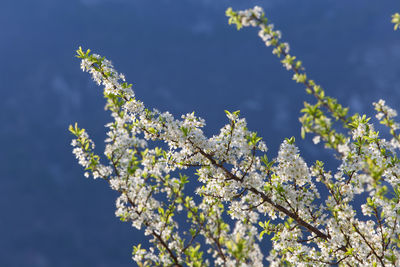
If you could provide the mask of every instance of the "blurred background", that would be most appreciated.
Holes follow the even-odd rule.
[[[302,87],[291,80],[291,74],[281,67],[279,61],[257,36],[257,30],[248,28],[238,32],[234,26],[228,26],[225,8],[244,9],[259,5],[265,9],[267,16],[283,33],[283,40],[290,43],[292,53],[302,60],[309,76],[323,86],[328,94],[339,99],[340,104],[351,107],[351,111],[373,115],[372,102],[383,98],[395,109],[400,109],[400,32],[394,32],[390,22],[392,13],[400,12],[399,1],[345,0],[271,0],[265,1],[203,0],[0,0],[0,114],[2,147],[0,151],[0,266],[135,266],[131,259],[132,246],[143,241],[143,235],[126,223],[120,222],[114,215],[116,195],[105,182],[83,178],[83,171],[72,154],[70,144],[72,137],[67,130],[68,125],[76,121],[87,130],[96,143],[100,155],[105,135],[104,125],[111,119],[104,109],[102,88],[96,86],[86,73],[81,72],[78,59],[74,58],[75,50],[80,46],[107,57],[133,84],[136,94],[147,106],[170,111],[176,115],[193,111],[207,121],[206,133],[210,136],[216,133],[227,121],[223,110],[241,110],[241,115],[247,118],[249,127],[263,137],[269,148],[269,158],[275,157],[280,144],[285,137],[295,136],[304,157],[309,164],[320,158],[331,160],[330,152],[312,144],[311,136],[301,141],[299,117],[304,100],[310,100]]]

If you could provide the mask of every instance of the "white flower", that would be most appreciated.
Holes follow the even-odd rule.
[[[320,135],[316,136],[313,138],[313,142],[314,144],[318,144],[320,141],[320,136],[318,136]]]

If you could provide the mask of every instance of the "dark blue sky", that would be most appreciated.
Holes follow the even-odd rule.
[[[396,109],[400,109],[400,32],[394,32],[390,20],[391,14],[400,10],[399,1],[289,0],[251,1],[207,0],[35,0],[0,0],[0,84],[2,96],[0,101],[0,135],[3,141],[0,164],[2,172],[0,183],[0,266],[135,266],[131,260],[131,247],[141,241],[142,236],[127,223],[120,222],[114,215],[114,203],[116,196],[104,182],[85,179],[71,152],[70,142],[72,137],[67,130],[68,125],[76,121],[88,131],[101,149],[105,135],[104,126],[110,119],[104,111],[104,102],[101,91],[79,67],[79,61],[73,57],[78,46],[88,48],[112,60],[115,66],[133,84],[137,96],[149,106],[178,115],[194,111],[207,120],[207,132],[210,136],[226,123],[224,109],[241,111],[248,120],[249,128],[258,132],[270,147],[269,158],[274,157],[281,141],[286,137],[295,136],[305,158],[310,162],[330,154],[320,147],[311,145],[311,136],[305,140],[299,139],[300,127],[298,120],[303,101],[308,99],[303,88],[291,81],[291,76],[258,38],[256,29],[245,29],[239,32],[232,26],[228,26],[224,11],[228,6],[245,9],[257,4],[264,7],[268,18],[283,32],[283,40],[290,42],[292,53],[302,60],[309,75],[326,89],[327,94],[339,98],[340,102],[355,112],[372,114],[372,102],[383,98]]]

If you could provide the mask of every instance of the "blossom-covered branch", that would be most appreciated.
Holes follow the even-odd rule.
[[[348,109],[343,107],[333,98],[325,96],[324,89],[308,78],[300,61],[296,61],[296,57],[289,54],[289,45],[280,41],[282,33],[273,30],[273,25],[269,23],[261,8],[257,7],[244,11],[234,12],[231,8],[226,11],[230,23],[236,24],[238,29],[244,26],[260,27],[259,35],[267,46],[274,46],[273,53],[279,57],[283,56],[282,64],[288,69],[294,72],[293,79],[297,82],[305,85],[307,93],[314,95],[317,101],[315,105],[305,103],[305,108],[301,111],[305,114],[300,120],[302,124],[302,135],[307,132],[316,133],[318,138],[314,138],[316,143],[321,137],[326,143],[326,147],[334,148],[339,152],[342,162],[333,180],[330,172],[325,173],[322,162],[318,161],[313,168],[315,174],[326,186],[331,194],[326,203],[328,208],[339,224],[337,210],[349,210],[349,203],[355,195],[364,192],[363,186],[367,186],[367,190],[372,197],[368,201],[376,198],[380,199],[379,211],[397,203],[397,199],[388,199],[386,196],[388,192],[387,185],[382,185],[382,182],[388,182],[395,192],[398,190],[398,170],[393,171],[392,166],[398,164],[396,150],[399,146],[399,137],[393,133],[399,126],[391,118],[397,114],[392,109],[384,105],[382,100],[374,106],[378,112],[378,119],[385,118],[381,123],[389,127],[394,138],[389,142],[383,139],[379,139],[378,133],[374,129],[373,125],[369,123],[370,119],[360,115],[347,116]],[[349,135],[339,134],[332,128],[331,120],[325,114],[321,107],[325,107],[334,119],[342,121],[344,128],[350,130]],[[375,214],[383,250],[388,247],[388,241],[384,234],[383,220],[376,210]],[[397,222],[397,212],[391,212],[391,217],[385,220]],[[375,255],[383,265],[383,255],[379,256],[370,245],[371,253]],[[369,244],[364,235],[356,231],[365,244]],[[357,257],[359,263],[363,263],[362,257]],[[350,234],[346,234],[346,240],[350,240]],[[341,248],[349,249],[349,243]],[[392,224],[392,231],[398,227]],[[352,221],[356,217],[350,216]],[[329,200],[334,200],[330,205]],[[346,233],[341,229],[342,234]],[[347,176],[346,180],[343,176]]]
[[[326,146],[338,152],[341,163],[336,171],[326,171],[321,160],[309,167],[301,156],[293,138],[286,138],[281,145],[277,157],[271,160],[266,156],[267,148],[261,137],[247,128],[246,120],[240,117],[240,111],[226,112],[227,122],[216,136],[206,137],[202,129],[206,122],[192,113],[183,115],[178,119],[168,112],[149,109],[135,97],[132,87],[107,59],[80,49],[76,52],[83,70],[89,72],[98,84],[104,86],[104,95],[107,100],[106,108],[111,112],[113,122],[108,124],[105,154],[108,164],[94,153],[94,144],[86,132],[76,125],[69,130],[77,137],[72,142],[74,153],[86,171],[85,176],[91,172],[94,178],[104,178],[119,194],[116,215],[139,229],[144,228],[145,234],[151,236],[152,247],[147,250],[138,245],[133,250],[133,259],[141,266],[163,265],[168,266],[263,266],[264,257],[260,248],[266,235],[272,235],[273,248],[267,258],[271,266],[290,265],[370,265],[393,266],[399,264],[399,251],[394,245],[400,245],[399,217],[400,213],[400,162],[397,157],[400,138],[394,133],[398,126],[392,118],[397,114],[380,100],[375,107],[383,124],[388,126],[393,137],[390,141],[380,138],[369,118],[356,114],[349,117],[347,108],[343,108],[334,98],[326,96],[324,90],[306,75],[301,62],[289,53],[289,45],[280,41],[281,35],[268,21],[260,6],[249,10],[236,12],[228,8],[229,22],[241,27],[254,26],[260,27],[259,35],[278,57],[283,56],[282,64],[293,73],[293,80],[305,85],[307,93],[314,95],[317,101],[314,105],[306,103],[301,120],[303,137],[308,131],[314,133],[325,142]],[[352,205],[356,196],[364,193],[369,195],[358,214]],[[322,200],[317,188],[319,182],[327,188],[330,195]],[[347,133],[337,133],[331,119],[339,121]],[[193,183],[198,199],[190,195],[186,183]],[[191,170],[198,178],[198,183],[193,178],[182,174],[183,170]],[[162,147],[155,147],[153,140],[163,142]],[[229,214],[231,222],[223,220]]]

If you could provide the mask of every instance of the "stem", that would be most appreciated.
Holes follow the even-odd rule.
[[[322,232],[317,228],[306,222],[302,219],[296,214],[288,210],[284,207],[280,205],[275,203],[264,193],[256,189],[257,188],[249,187],[248,190],[259,196],[266,202],[273,206],[275,209],[280,211],[288,216],[292,218],[300,225],[304,227],[315,234],[319,237],[326,240],[330,239],[330,236]],[[241,179],[230,172],[223,166],[215,161],[212,157],[201,149],[197,147],[199,153],[209,160],[215,166],[223,170],[227,177],[240,183]]]

